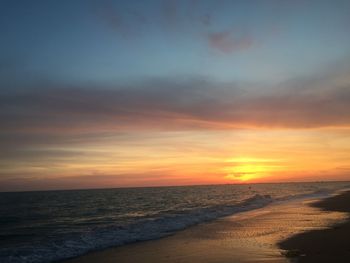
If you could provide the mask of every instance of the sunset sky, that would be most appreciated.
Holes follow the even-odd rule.
[[[77,1],[30,1],[2,0],[0,7],[0,191],[175,185],[235,183],[337,180],[350,180],[350,1],[295,0],[189,1]]]

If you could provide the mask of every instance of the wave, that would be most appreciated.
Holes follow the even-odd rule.
[[[33,244],[14,248],[0,249],[0,262],[8,263],[27,262],[35,263],[46,262],[54,262],[82,255],[92,251],[123,245],[136,242],[155,239],[170,235],[176,231],[184,229],[190,226],[237,213],[260,208],[277,201],[285,201],[299,198],[316,197],[321,197],[329,195],[329,190],[319,190],[311,194],[307,194],[288,196],[274,199],[269,195],[256,194],[234,205],[220,205],[183,211],[177,211],[176,213],[159,215],[155,218],[142,219],[136,223],[125,225],[109,226],[92,228],[88,231],[63,237],[54,241],[43,244]]]

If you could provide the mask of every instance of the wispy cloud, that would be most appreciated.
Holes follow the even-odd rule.
[[[214,29],[218,27],[216,18],[214,14],[214,10],[220,8],[225,8],[225,4],[217,3],[212,6],[199,5],[198,1],[188,1],[185,2],[170,0],[159,2],[159,8],[150,13],[128,5],[122,6],[112,1],[103,1],[97,5],[94,11],[100,21],[125,39],[136,38],[140,37],[143,33],[146,24],[152,24],[160,30],[163,29],[162,34],[166,37],[174,34],[179,37],[186,37],[193,36],[204,45],[208,45],[209,47],[224,53],[231,53],[249,49],[255,46],[256,41],[252,33],[240,27],[240,33],[233,32],[231,25],[227,25],[226,29]]]
[[[226,84],[207,80],[193,79],[182,81],[168,79],[147,81],[129,88],[119,87],[101,87],[97,89],[90,87],[73,88],[63,87],[57,88],[43,87],[35,90],[3,92],[0,97],[1,112],[0,119],[3,133],[32,132],[49,133],[58,132],[65,133],[88,132],[127,131],[137,129],[156,130],[211,129],[227,129],[244,127],[311,128],[334,126],[350,126],[350,98],[349,85],[338,76],[334,83],[326,83],[333,86],[322,87],[319,79],[297,80],[282,84],[286,87],[276,87],[261,93],[250,87],[242,89],[242,85],[235,83]]]
[[[8,191],[14,190],[18,191],[39,190],[75,189],[104,188],[116,187],[145,186],[160,186],[169,185],[194,184],[193,179],[182,176],[171,175],[171,171],[166,171],[120,174],[108,174],[96,171],[88,174],[70,175],[56,175],[48,177],[44,177],[38,176],[38,172],[34,175],[23,177],[23,175],[17,174],[13,174],[7,178],[1,178],[0,191]],[[162,176],[166,173],[166,177]]]
[[[225,53],[231,53],[251,48],[255,44],[253,39],[252,36],[246,35],[240,36],[236,36],[230,31],[224,31],[220,32],[208,33],[208,42],[210,46],[211,47]]]
[[[3,90],[0,94],[0,145],[1,185],[0,190],[15,189],[19,190],[34,189],[78,188],[143,185],[192,184],[200,177],[181,177],[188,169],[177,164],[175,170],[171,158],[175,152],[167,152],[166,147],[172,140],[173,147],[186,152],[184,145],[180,145],[168,137],[161,141],[141,136],[166,136],[169,131],[195,132],[196,139],[190,138],[185,143],[186,147],[190,147],[201,133],[233,130],[237,128],[264,129],[295,129],[333,127],[350,127],[350,99],[348,70],[340,73],[326,73],[321,77],[293,80],[280,86],[260,91],[253,86],[236,83],[223,83],[195,78],[184,80],[173,79],[151,80],[126,87],[118,85],[111,87],[86,87],[43,86],[33,90]],[[243,172],[218,174],[205,182],[212,183],[216,180],[239,180],[254,175]],[[142,161],[148,158],[154,165],[154,159],[149,159],[152,153],[158,156],[159,152],[171,159],[167,163],[150,166]],[[195,173],[202,166],[193,161]],[[214,147],[203,152],[213,154]],[[101,169],[102,173],[93,173],[97,169]],[[139,169],[133,173],[136,163]],[[124,163],[126,167],[120,167],[119,163]],[[185,171],[174,174],[174,170]],[[334,176],[341,176],[342,170]],[[205,140],[200,138],[202,146]],[[151,168],[165,169],[160,171]],[[155,153],[149,149],[155,149]]]
[[[348,66],[342,65],[329,72],[323,72],[316,76],[300,79],[294,79],[271,88],[258,88],[252,84],[242,83],[224,83],[203,78],[173,78],[145,80],[126,87],[122,85],[106,86],[101,85],[97,87],[89,86],[73,87],[46,82],[28,83],[30,89],[3,89],[0,93],[0,149],[0,165],[14,166],[13,160],[22,160],[22,165],[38,163],[43,156],[53,168],[58,163],[68,163],[72,160],[92,158],[96,153],[80,150],[96,145],[109,145],[112,140],[117,146],[150,139],[142,137],[151,134],[174,132],[212,132],[232,130],[244,128],[255,129],[315,129],[332,127],[347,130],[350,126],[350,83]],[[101,151],[95,155],[101,156]]]

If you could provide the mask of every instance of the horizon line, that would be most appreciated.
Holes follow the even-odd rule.
[[[274,182],[254,182],[250,183],[246,182],[236,183],[229,183],[207,184],[199,184],[177,185],[166,185],[156,186],[158,185],[150,186],[126,186],[99,188],[83,188],[61,189],[53,189],[41,190],[9,191],[0,191],[0,194],[7,193],[19,193],[40,192],[44,192],[67,191],[77,191],[100,190],[106,190],[121,189],[144,188],[164,188],[181,187],[212,186],[216,186],[239,185],[250,185],[273,184],[300,184],[305,183],[303,184],[310,183],[342,183],[342,182],[346,183],[346,182],[350,183],[350,180],[318,180],[316,181],[296,181]]]

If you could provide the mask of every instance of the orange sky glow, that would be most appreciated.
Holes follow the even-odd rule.
[[[49,150],[46,146],[43,151],[81,153],[63,156],[58,159],[54,156],[47,155],[38,160],[9,163],[5,168],[9,174],[26,174],[25,178],[21,181],[24,188],[35,185],[38,189],[43,188],[89,188],[112,187],[147,186],[206,184],[247,183],[299,181],[349,180],[349,170],[348,161],[350,149],[349,129],[327,129],[244,129],[217,131],[184,131],[148,132],[136,133],[123,143],[118,136],[109,136],[105,138],[77,146],[73,145],[66,145],[62,148],[53,146]]]
[[[0,140],[0,191],[180,185],[211,184],[236,184],[303,181],[350,180],[350,50],[349,17],[350,1],[129,1],[57,1],[53,4],[41,0],[21,5],[9,0],[0,7],[0,51]]]

